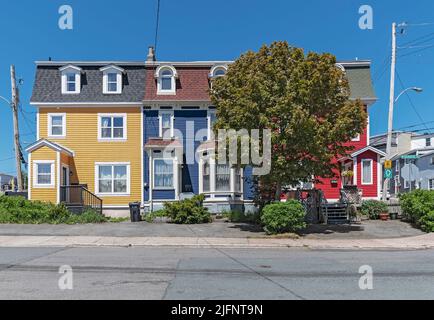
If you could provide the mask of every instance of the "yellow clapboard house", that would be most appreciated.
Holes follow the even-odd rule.
[[[141,202],[143,197],[142,185],[143,115],[143,102],[145,86],[145,70],[144,63],[125,62],[61,62],[47,61],[37,63],[36,76],[31,103],[37,110],[37,141],[27,148],[29,168],[29,199],[57,203],[66,202],[71,210],[81,211],[88,207],[103,209],[105,214],[116,216],[125,214],[130,202]]]

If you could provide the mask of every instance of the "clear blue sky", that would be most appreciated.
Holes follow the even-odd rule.
[[[241,53],[250,49],[256,50],[263,44],[278,40],[286,40],[293,45],[316,51],[333,53],[340,59],[371,59],[373,63],[373,73],[376,77],[375,88],[379,100],[370,110],[372,135],[386,131],[388,95],[389,68],[383,70],[385,58],[390,54],[391,23],[405,21],[412,23],[434,22],[434,2],[430,0],[397,0],[393,1],[375,0],[366,1],[344,0],[306,0],[302,1],[282,0],[208,0],[161,0],[161,21],[157,56],[163,60],[217,60],[236,59]],[[21,89],[21,97],[25,118],[20,113],[20,125],[23,147],[34,141],[36,128],[34,110],[29,105],[35,70],[34,61],[51,57],[56,60],[77,60],[81,59],[100,60],[142,60],[146,57],[148,45],[154,43],[156,0],[91,1],[87,0],[25,0],[21,1],[1,1],[0,9],[0,95],[10,98],[9,64],[16,64],[17,77],[25,79]],[[434,99],[434,47],[398,60],[398,72],[405,86],[421,86],[426,91],[418,95],[412,93],[411,98],[423,121],[434,121],[433,103]],[[3,160],[13,157],[12,115],[6,103],[0,102],[0,172],[15,173],[14,160]],[[394,125],[397,129],[422,122],[405,96],[398,103]],[[58,8],[63,4],[70,4],[74,10],[74,31],[63,31],[58,28]],[[364,4],[372,5],[374,12],[374,30],[361,30],[358,26],[358,8]],[[410,27],[398,40],[401,45],[414,39],[434,32],[434,24]],[[422,45],[434,44],[434,37],[429,38]],[[416,49],[404,49],[399,54],[416,51]],[[433,122],[426,124],[427,128],[434,128]],[[399,81],[396,88],[401,89]]]

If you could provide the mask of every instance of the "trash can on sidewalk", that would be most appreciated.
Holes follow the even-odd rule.
[[[131,222],[140,222],[141,220],[141,211],[140,213],[141,203],[139,202],[129,203],[130,212]]]

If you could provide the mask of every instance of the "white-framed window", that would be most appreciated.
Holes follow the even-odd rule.
[[[49,113],[48,116],[48,136],[54,138],[62,138],[66,137],[66,114],[64,113]]]
[[[103,73],[103,94],[121,94],[122,92],[123,80],[122,82],[123,78],[124,69],[120,68],[116,66],[110,65],[111,66],[107,66],[100,69]]]
[[[55,178],[54,174],[55,170],[55,161],[50,160],[44,161],[46,160],[33,161],[33,186],[36,188],[54,188],[55,182]]]
[[[215,110],[211,110],[213,111],[208,111],[208,140],[211,140],[213,135],[212,134],[213,132],[213,128],[215,123],[217,119],[216,112]]]
[[[429,190],[434,190],[434,179],[429,179],[428,184]]]
[[[426,138],[426,139],[425,143],[426,147],[431,147],[431,138]]]
[[[361,136],[362,135],[358,134],[350,141],[355,142],[359,142],[361,138]]]
[[[81,73],[82,69],[81,68],[70,65],[66,66],[59,69],[61,72],[61,88],[62,94],[79,94],[81,89]]]
[[[103,141],[106,140],[117,141],[115,140],[124,141],[127,139],[127,114],[98,114],[98,139]]]
[[[400,160],[396,160],[395,163],[395,172],[398,173],[400,172]]]
[[[373,160],[371,159],[364,159],[361,161],[362,171],[362,184],[365,185],[372,185],[373,183]]]
[[[241,168],[235,168],[235,192],[241,192],[242,190],[242,172]]]
[[[216,175],[215,182],[216,186],[215,187],[216,191],[231,191],[231,185],[230,181],[231,173],[231,169],[229,165],[227,164],[216,164]]]
[[[154,159],[154,170],[153,189],[174,189],[174,159]]]
[[[211,178],[211,170],[210,165],[208,161],[206,161],[203,163],[202,172],[202,176],[203,178],[202,183],[203,192],[209,192],[211,191],[210,187],[211,181],[210,176]]]
[[[160,111],[159,114],[159,136],[165,138],[172,138],[174,135],[174,112],[172,111]]]
[[[96,175],[95,188],[96,194],[101,195],[130,195],[130,163],[96,163],[95,168],[95,177]]]
[[[164,95],[172,95],[176,94],[176,83],[177,73],[176,69],[172,66],[166,66],[161,66],[157,68],[155,76],[157,79],[157,94]]]
[[[214,65],[211,69],[209,76],[211,79],[214,78],[225,76],[227,72],[227,66],[225,65]]]

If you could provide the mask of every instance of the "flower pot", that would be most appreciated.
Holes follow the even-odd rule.
[[[397,220],[398,218],[398,213],[390,213],[390,219],[393,220]]]
[[[389,219],[389,213],[381,213],[380,216],[380,220],[384,221],[388,221]]]

